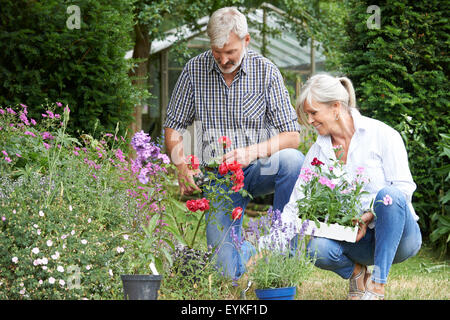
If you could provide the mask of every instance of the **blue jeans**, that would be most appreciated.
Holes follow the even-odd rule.
[[[247,241],[241,241],[243,215],[234,222],[231,218],[231,213],[234,208],[239,206],[245,209],[250,200],[249,196],[244,198],[238,193],[231,194],[231,202],[223,200],[211,204],[213,210],[208,210],[205,216],[207,224],[206,230],[207,244],[215,249],[216,266],[222,271],[224,276],[236,279],[240,278],[246,269],[245,266],[250,258],[256,251],[252,244]],[[274,193],[273,209],[282,211],[284,207],[288,202],[294,186],[300,173],[304,158],[303,154],[299,151],[295,149],[283,149],[268,158],[259,159],[253,162],[247,167],[243,169],[245,178],[244,181],[244,188],[254,197]],[[236,248],[236,239],[239,244],[240,248]],[[226,186],[221,185],[221,188],[226,189]]]
[[[368,228],[365,236],[355,244],[343,241],[337,241],[325,238],[312,238],[308,245],[308,253],[311,258],[316,257],[315,265],[322,269],[333,271],[345,279],[349,279],[352,275],[356,263],[363,265],[374,265],[372,276],[372,281],[385,284],[392,264],[401,262],[417,254],[421,246],[422,240],[421,233],[418,224],[413,218],[407,205],[405,197],[401,191],[393,187],[385,187],[377,193],[376,200],[382,200],[385,195],[389,194],[393,200],[392,205],[386,206],[382,203],[375,201],[375,225],[373,229]]]

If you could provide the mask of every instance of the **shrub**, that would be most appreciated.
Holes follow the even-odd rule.
[[[380,29],[368,29],[366,23],[370,15],[365,12],[372,3],[368,1],[354,0],[349,2],[351,9],[346,32],[349,36],[349,41],[345,42],[341,49],[349,54],[344,55],[342,61],[342,70],[354,83],[359,106],[364,114],[383,121],[398,130],[404,139],[408,153],[411,171],[417,187],[413,200],[416,211],[420,218],[419,223],[424,236],[429,235],[436,227],[437,219],[431,219],[432,215],[448,211],[448,203],[439,203],[440,190],[444,190],[444,181],[436,168],[442,166],[447,159],[438,157],[438,145],[441,133],[448,133],[450,121],[448,110],[449,103],[448,74],[449,58],[446,47],[448,42],[449,27],[447,15],[448,4],[435,0],[415,2],[404,0],[378,2],[381,20]]]
[[[2,172],[0,187],[0,299],[115,299],[121,296],[122,292],[119,274],[122,249],[127,241],[120,235],[128,225],[129,218],[137,212],[137,204],[127,194],[127,184],[118,183],[121,173],[117,167],[118,161],[119,139],[111,134],[104,135],[104,140],[98,141],[87,135],[82,136],[85,141],[81,142],[65,133],[70,109],[66,107],[63,117],[54,115],[64,108],[51,105],[43,122],[34,124],[26,115],[26,107],[11,108],[7,111],[0,112],[0,149],[4,152],[0,160]]]
[[[98,118],[100,131],[112,131],[119,120],[126,125],[130,122],[134,105],[138,101],[136,88],[132,86],[128,73],[130,67],[124,58],[125,54],[132,46],[130,33],[133,27],[133,0],[110,1],[100,0],[81,0],[74,3],[54,0],[40,1],[2,1],[0,16],[0,86],[0,105],[13,105],[21,102],[34,107],[30,111],[35,119],[44,110],[39,107],[43,100],[60,101],[70,105],[75,118],[70,124],[69,132],[82,131],[90,132]],[[70,28],[65,24],[71,21],[71,14],[66,11],[70,5],[77,5],[80,10],[80,29]]]

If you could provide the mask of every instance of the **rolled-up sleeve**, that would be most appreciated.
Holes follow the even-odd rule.
[[[290,102],[290,99],[288,91],[285,86],[281,73],[276,67],[273,67],[270,79],[270,82],[266,98],[268,105],[267,119],[270,124],[280,132],[286,132],[295,131],[300,132],[301,128],[298,122],[296,113]]]
[[[164,127],[171,128],[181,133],[183,133],[186,128],[194,122],[194,99],[191,81],[189,75],[188,65],[183,70],[176,84],[167,108],[167,115],[164,123]]]

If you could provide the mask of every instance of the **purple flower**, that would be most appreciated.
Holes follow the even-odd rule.
[[[24,133],[25,135],[29,135],[33,137],[35,137],[37,136],[33,133],[29,131],[25,131]]]
[[[42,132],[41,135],[44,140],[53,140],[54,138],[51,134],[50,132]]]

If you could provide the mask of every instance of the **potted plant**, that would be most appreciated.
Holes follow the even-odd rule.
[[[324,163],[315,157],[311,163],[313,170],[307,167],[302,168],[300,176],[302,183],[300,186],[303,197],[297,200],[297,207],[301,221],[309,223],[304,233],[311,235],[314,231],[314,236],[323,237],[351,242],[355,242],[358,229],[357,224],[361,210],[361,196],[368,193],[363,187],[369,182],[364,176],[364,168],[360,167],[356,170],[354,179],[350,178],[343,169],[339,159],[334,162],[333,166],[325,167]]]
[[[170,252],[174,250],[173,235],[165,222],[165,212],[164,201],[168,196],[165,185],[167,179],[166,175],[170,166],[169,158],[165,154],[161,153],[158,145],[152,142],[149,135],[142,131],[136,133],[132,139],[131,144],[136,152],[136,158],[129,163],[123,158],[121,169],[123,173],[121,180],[129,184],[128,194],[135,207],[135,215],[130,217],[130,230],[122,234],[124,238],[124,246],[116,249],[123,251],[122,263],[123,273],[121,277],[123,285],[125,299],[140,300],[150,300],[157,299],[157,293],[161,283],[162,277],[161,273],[172,265],[172,260]]]
[[[281,223],[281,214],[279,210],[275,210],[269,209],[266,215],[258,219],[253,219],[248,222],[248,226],[244,231],[245,239],[251,242],[257,249],[256,255],[252,257],[247,265],[247,274],[248,278],[255,287],[255,293],[258,298],[262,300],[293,300],[296,295],[296,288],[303,283],[304,280],[308,278],[314,267],[313,261],[307,256],[306,249],[306,240],[304,236],[304,232],[307,225],[305,222],[300,231],[294,239],[290,241],[286,241],[285,234],[294,232],[295,226],[291,225],[287,226]],[[240,244],[236,237],[234,243],[239,249]],[[293,230],[286,230],[291,227]]]

